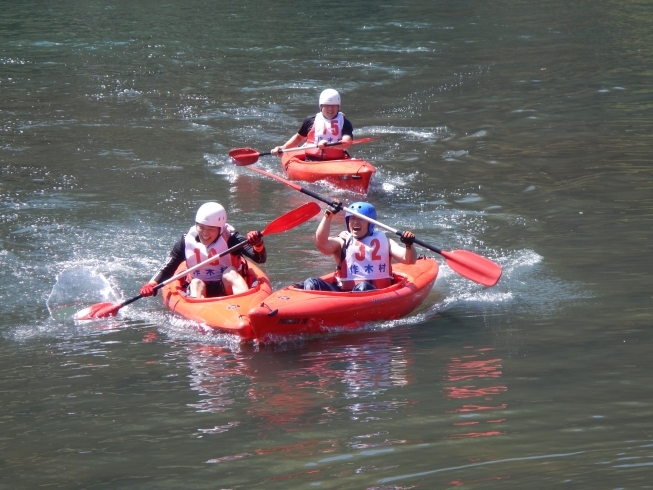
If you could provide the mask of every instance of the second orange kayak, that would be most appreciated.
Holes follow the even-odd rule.
[[[270,281],[257,265],[248,260],[249,273],[247,280],[252,289],[241,294],[222,297],[199,299],[189,297],[181,280],[174,281],[163,288],[163,301],[171,310],[190,320],[197,322],[206,330],[218,333],[228,333],[236,335],[244,341],[255,340],[247,312],[253,307],[257,305],[272,293]],[[176,274],[183,272],[187,265],[183,264],[178,268]]]
[[[305,153],[295,152],[290,152],[282,155],[282,166],[289,179],[308,182],[325,181],[337,187],[361,194],[366,194],[372,177],[376,170],[374,166],[366,161],[354,158],[320,161],[305,161]]]

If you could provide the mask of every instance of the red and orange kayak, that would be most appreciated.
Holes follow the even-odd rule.
[[[393,264],[394,284],[387,288],[366,292],[339,292],[307,291],[289,286],[275,292],[256,306],[249,310],[248,315],[255,338],[262,342],[274,341],[287,337],[306,334],[317,334],[346,329],[355,329],[369,322],[397,319],[407,315],[419,306],[430,292],[438,273],[439,268],[436,260],[429,258],[421,258],[413,265]],[[333,273],[322,277],[326,280],[333,280]]]
[[[173,281],[163,288],[163,301],[171,310],[190,320],[195,321],[212,331],[237,335],[244,341],[255,339],[247,312],[259,304],[273,292],[269,279],[257,265],[248,260],[249,271],[247,280],[251,287],[247,292],[236,295],[214,298],[198,299],[187,296],[182,280]],[[183,272],[187,265],[183,264],[177,269],[176,274]]]
[[[325,181],[337,187],[361,194],[366,194],[372,177],[376,170],[374,166],[366,161],[354,158],[350,158],[338,160],[314,161],[305,161],[305,154],[301,152],[289,152],[282,155],[282,166],[289,179],[308,182]]]

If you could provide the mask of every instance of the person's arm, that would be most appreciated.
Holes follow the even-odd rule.
[[[325,209],[323,217],[315,233],[315,242],[316,246],[320,252],[326,255],[332,255],[339,254],[342,246],[342,240],[337,237],[331,237],[330,234],[331,221],[334,213],[330,208]]]
[[[417,253],[414,246],[415,235],[409,231],[405,231],[400,240],[406,245],[402,247],[395,240],[389,239],[391,257],[401,263],[408,264],[414,264],[417,259]]]
[[[342,142],[347,144],[342,146],[348,148],[353,140],[353,126],[349,120],[345,118],[343,127],[342,132]]]
[[[342,131],[343,139],[342,137],[343,140],[347,139],[351,141],[353,138],[353,126],[351,122],[347,119],[345,117]]]
[[[270,151],[274,155],[278,155],[280,150],[297,147],[306,141],[309,132],[314,123],[315,116],[309,116],[303,121],[302,125],[296,134],[291,137],[287,142],[280,146],[275,147]]]
[[[271,152],[274,155],[278,155],[280,150],[284,150],[288,148],[294,148],[298,146],[306,140],[306,138],[302,136],[298,133],[294,134],[287,142],[280,146],[278,146],[272,149]]]
[[[241,248],[233,253],[237,255],[243,255],[259,264],[265,263],[267,259],[267,252],[262,237],[259,233],[258,239],[255,238],[253,234],[259,232],[249,232],[248,236],[252,235],[252,240],[248,240],[248,238],[241,235],[238,231],[234,231],[230,236],[227,243],[229,248],[243,242],[248,242]]]

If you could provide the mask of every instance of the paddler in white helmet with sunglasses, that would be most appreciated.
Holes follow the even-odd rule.
[[[318,148],[309,149],[305,151],[307,161],[335,160],[349,157],[345,149],[353,139],[353,126],[340,110],[341,100],[340,94],[335,90],[330,88],[325,90],[320,94],[319,101],[320,112],[305,119],[298,132],[285,143],[272,149],[271,154],[279,155],[280,150],[297,147],[304,144],[311,146],[317,144]],[[346,143],[341,147],[326,147],[326,143],[334,143],[339,141]]]

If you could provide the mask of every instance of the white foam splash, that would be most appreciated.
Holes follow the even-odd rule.
[[[411,138],[427,140],[440,139],[451,134],[450,133],[446,126],[441,127],[419,128],[395,126],[372,126],[360,128],[356,133],[377,135],[393,134],[406,136]]]

